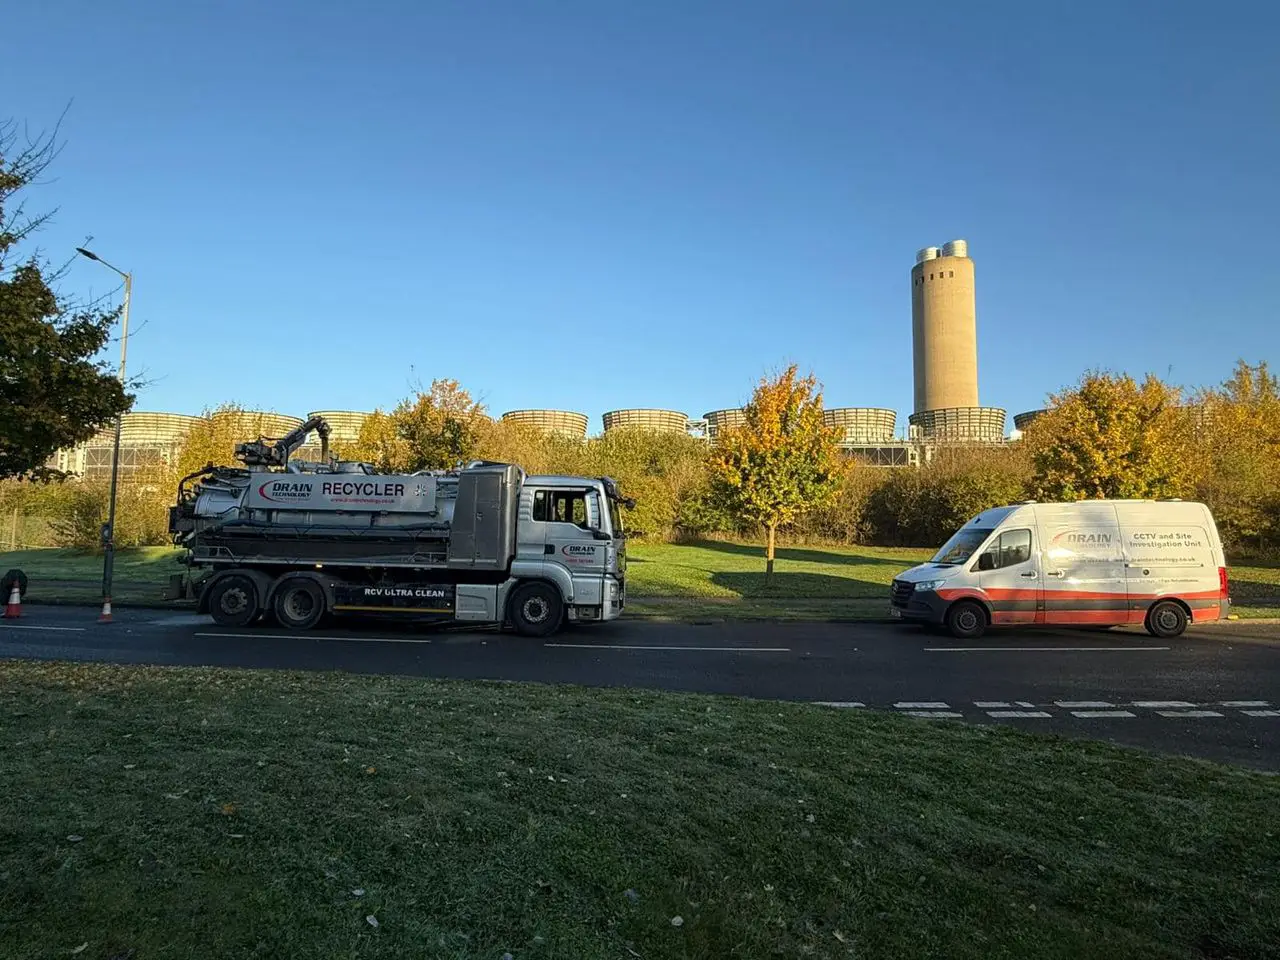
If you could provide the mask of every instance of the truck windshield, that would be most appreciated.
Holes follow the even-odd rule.
[[[957,565],[965,563],[986,540],[991,533],[991,529],[973,528],[964,528],[957,532],[939,551],[932,559],[931,563],[947,565]]]

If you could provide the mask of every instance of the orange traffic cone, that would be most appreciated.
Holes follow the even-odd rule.
[[[15,581],[12,585],[10,593],[3,617],[6,619],[20,618],[22,616],[21,609],[21,596],[18,583]]]
[[[98,623],[111,623],[112,621],[111,601],[109,597],[105,597],[101,613],[98,619]]]

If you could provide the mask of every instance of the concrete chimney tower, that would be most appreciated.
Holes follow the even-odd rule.
[[[914,378],[914,412],[979,407],[977,371],[976,305],[973,261],[968,257],[966,240],[952,240],[941,248],[927,247],[919,251],[911,271]]]

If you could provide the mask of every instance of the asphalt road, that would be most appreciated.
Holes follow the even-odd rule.
[[[490,630],[443,629],[376,621],[342,623],[311,633],[291,634],[272,626],[226,631],[200,615],[150,610],[121,610],[109,626],[96,623],[96,608],[26,606],[21,621],[0,621],[0,656],[126,663],[316,670],[651,688],[830,703],[832,708],[879,709],[962,722],[1010,723],[1025,729],[1094,738],[1280,771],[1280,625],[1242,622],[1198,627],[1176,641],[1156,641],[1140,632],[1048,629],[993,632],[981,641],[966,644],[910,626],[839,623],[723,623],[702,625],[632,621],[567,630],[544,643]]]

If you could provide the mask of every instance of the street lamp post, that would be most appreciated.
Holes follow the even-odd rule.
[[[104,559],[102,588],[103,594],[103,618],[109,620],[114,561],[114,526],[116,510],[122,419],[122,415],[118,415],[115,424],[107,522],[103,530]],[[89,259],[101,263],[121,276],[124,281],[124,294],[122,312],[121,351],[119,370],[119,379],[123,388],[125,383],[129,316],[132,281],[131,273],[121,270],[85,248],[76,247],[77,252]]]

